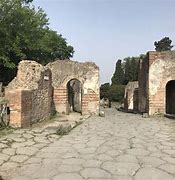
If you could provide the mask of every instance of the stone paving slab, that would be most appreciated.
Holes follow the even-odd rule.
[[[92,117],[88,119],[69,133],[61,138],[55,135],[52,131],[48,132],[49,128],[44,131],[42,129],[24,130],[19,130],[7,138],[4,138],[0,143],[0,175],[6,180],[175,180],[175,121],[163,117],[143,118],[140,115],[130,114],[119,112],[114,109],[106,109],[106,117]]]

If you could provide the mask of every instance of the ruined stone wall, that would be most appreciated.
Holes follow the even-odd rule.
[[[68,60],[62,61],[58,60],[56,61],[47,65],[47,66],[52,72],[52,79],[54,90],[54,102],[55,108],[58,112],[63,113],[68,113],[68,99],[67,84],[70,80],[75,79],[76,79],[81,82],[82,92],[82,101],[81,99],[82,107],[82,114],[95,113],[95,114],[99,113],[99,69],[94,63],[88,62],[84,63],[80,63],[75,61]]]
[[[140,65],[138,81],[139,87],[138,92],[139,102],[138,106],[139,112],[144,113],[148,111],[148,83],[147,85],[148,78],[149,64],[149,60],[148,53],[147,55],[144,59],[140,61]]]
[[[139,111],[142,112],[148,112],[150,116],[151,115],[158,114],[165,114],[166,112],[166,85],[169,81],[174,80],[175,80],[175,51],[165,51],[163,52],[149,52],[147,53],[147,57],[141,62],[141,66],[139,76]]]
[[[166,85],[169,81],[174,80],[175,80],[175,51],[166,51],[164,52],[159,52],[161,53],[155,52],[150,52],[149,57],[150,61],[149,70],[149,79],[148,83],[149,89],[148,94],[149,92],[149,113],[150,115],[159,114],[165,114],[166,112]]]
[[[51,72],[48,68],[44,67],[40,64],[36,63],[38,62],[25,60],[19,63],[17,75],[14,79],[10,82],[5,91],[5,95],[8,100],[9,100],[10,114],[10,123],[12,126],[19,127],[25,127],[29,126],[33,123],[42,120],[50,118],[52,109],[51,110],[52,98],[52,92],[53,94],[52,83]]]
[[[124,103],[124,107],[126,111],[132,111],[138,109],[138,107],[136,107],[138,103],[138,96],[136,96],[136,91],[135,91],[138,87],[138,81],[133,81],[135,82],[130,82],[126,85],[125,90]]]

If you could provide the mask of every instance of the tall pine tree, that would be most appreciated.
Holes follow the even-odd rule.
[[[140,55],[139,57],[128,57],[124,59],[124,84],[126,84],[130,81],[137,81],[138,79],[139,62],[139,60],[145,55]]]
[[[160,52],[163,51],[167,51],[172,49],[173,47],[173,45],[171,45],[172,41],[169,37],[165,37],[163,38],[157,42],[157,41],[154,42],[155,50]]]
[[[111,80],[112,82],[111,86],[112,85],[116,85],[123,84],[124,80],[124,73],[122,65],[122,61],[119,59],[116,63],[115,71],[113,75]]]

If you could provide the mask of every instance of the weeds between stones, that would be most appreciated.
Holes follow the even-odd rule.
[[[63,126],[62,124],[58,126],[58,128],[56,132],[56,134],[61,136],[66,135],[73,129],[79,125],[82,124],[82,121],[75,121],[75,125],[73,127],[70,125]]]
[[[56,134],[61,136],[66,135],[70,132],[72,128],[71,125],[63,126],[64,125],[59,125],[57,130],[56,133]]]

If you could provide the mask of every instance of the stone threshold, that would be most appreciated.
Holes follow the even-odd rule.
[[[175,114],[165,114],[164,116],[171,119],[175,119]]]

